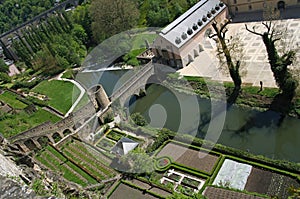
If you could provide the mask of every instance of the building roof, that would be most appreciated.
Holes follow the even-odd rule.
[[[201,0],[182,15],[162,30],[160,33],[161,36],[179,48],[185,44],[188,41],[196,34],[202,30],[205,26],[207,24],[213,20],[213,18],[225,9],[226,9],[226,5],[219,0]]]
[[[112,148],[111,152],[112,152],[119,155],[125,155],[130,151],[137,147],[139,143],[136,142],[128,138],[124,137],[120,140],[119,140],[117,144]]]

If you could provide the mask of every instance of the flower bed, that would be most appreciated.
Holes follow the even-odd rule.
[[[170,158],[166,157],[162,157],[156,160],[156,164],[155,165],[158,170],[162,170],[166,169],[170,166],[171,162]]]

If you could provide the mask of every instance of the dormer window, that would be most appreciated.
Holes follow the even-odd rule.
[[[194,29],[192,30],[197,30],[198,28],[197,24],[195,23],[194,23],[192,28]]]
[[[221,2],[219,3],[220,7],[223,7],[225,5],[223,4],[225,3]]]
[[[197,24],[199,25],[197,26],[202,26],[203,24],[202,20],[200,19],[199,19]]]
[[[190,27],[187,31],[188,35],[190,35],[194,32],[193,31]]]
[[[216,5],[215,8],[217,11],[220,10],[220,6],[218,5]]]
[[[184,31],[181,36],[181,37],[184,41],[187,37],[187,35]]]
[[[202,19],[203,22],[206,22],[207,21],[207,17],[204,15]]]
[[[176,44],[180,44],[181,43],[181,39],[178,37],[176,37],[175,42]]]
[[[207,14],[208,19],[209,18],[213,15],[209,12]]]
[[[212,7],[211,13],[214,14],[216,13],[216,10],[213,8]]]

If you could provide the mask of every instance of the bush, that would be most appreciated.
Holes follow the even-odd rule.
[[[145,126],[147,123],[146,119],[139,113],[133,113],[131,116],[131,118],[134,122],[136,125],[141,126]]]

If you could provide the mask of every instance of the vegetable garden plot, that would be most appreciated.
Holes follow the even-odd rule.
[[[237,192],[220,188],[210,187],[206,187],[206,188],[203,193],[203,195],[207,197],[209,199],[228,199],[232,198],[241,199],[264,199],[264,198],[252,195],[244,194],[246,193]]]
[[[294,188],[300,187],[300,186],[299,182],[291,177],[258,168],[253,168],[246,184],[245,189],[246,190],[250,192],[255,192],[263,194],[266,194],[270,196],[276,196],[279,198],[288,198],[289,194],[288,191],[290,187],[296,187]]]
[[[218,160],[218,156],[213,155],[205,153],[205,152],[198,150],[189,149],[189,148],[172,143],[168,143],[157,155],[157,157],[167,156],[177,163],[197,170],[206,172],[207,173],[211,173],[214,167]],[[179,154],[183,154],[181,156],[177,155]],[[184,152],[182,153],[178,152],[180,151]]]
[[[147,199],[157,199],[157,198],[149,194],[143,194],[143,192],[139,190],[133,188],[129,186],[122,183],[117,187],[117,188],[112,194],[109,198],[110,199],[122,199],[120,198],[136,199],[140,198]]]

